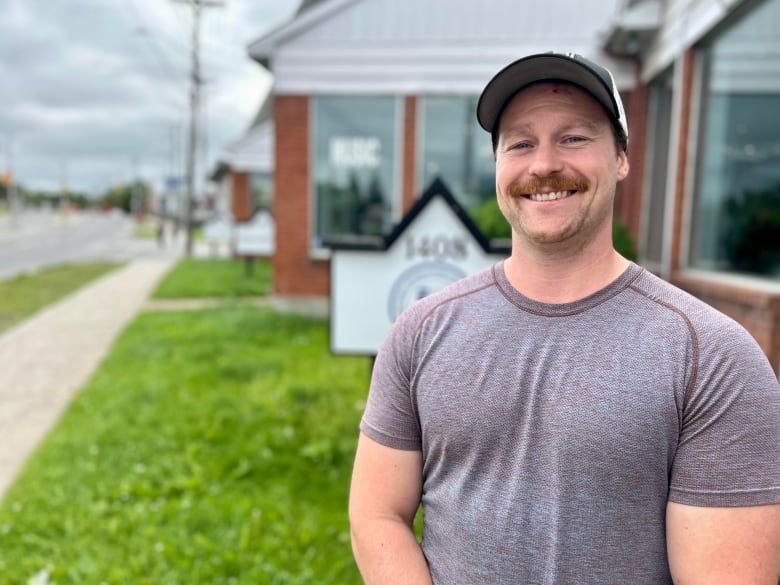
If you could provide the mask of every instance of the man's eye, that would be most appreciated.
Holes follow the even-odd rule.
[[[519,142],[514,144],[509,148],[512,149],[524,149],[529,148],[531,147],[530,143],[526,142]]]
[[[576,143],[583,142],[587,140],[585,137],[579,136],[571,136],[564,139],[564,142],[569,143]]]

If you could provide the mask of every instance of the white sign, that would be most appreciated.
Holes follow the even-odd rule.
[[[204,222],[202,230],[203,236],[207,243],[213,244],[230,243],[234,226],[231,218],[225,215],[221,215]]]
[[[486,251],[472,233],[473,225],[469,228],[451,206],[451,197],[433,195],[418,208],[413,219],[395,238],[385,250],[340,249],[336,245],[331,260],[331,350],[335,353],[362,355],[375,355],[395,319],[410,304],[470,274],[481,270],[506,257],[508,251]]]
[[[236,224],[235,231],[235,253],[241,256],[258,256],[265,257],[273,255],[275,248],[275,226],[274,221],[270,213],[265,210],[259,210],[249,222]]]
[[[329,142],[329,157],[331,165],[339,167],[356,168],[374,168],[379,167],[381,156],[381,143],[379,139],[374,137],[332,137]]]

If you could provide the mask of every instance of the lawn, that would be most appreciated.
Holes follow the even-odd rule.
[[[235,305],[206,310],[143,313],[125,330],[102,365],[28,463],[0,506],[0,582],[4,585],[25,585],[36,574],[39,582],[80,585],[99,584],[170,585],[176,584],[357,585],[360,581],[350,554],[346,505],[352,458],[369,375],[369,359],[330,355],[327,322],[273,312],[263,308]]]
[[[105,262],[93,262],[89,263],[68,264],[45,268],[33,273],[20,275],[0,282],[0,332],[10,328],[44,307],[62,298],[102,275],[118,267],[119,263]]]
[[[223,259],[186,258],[179,261],[173,269],[162,281],[152,297],[160,299],[179,298],[228,297],[262,296],[268,293],[270,288],[271,274],[270,262],[266,260],[257,260],[252,263],[252,273],[248,274],[245,262],[241,260]]]

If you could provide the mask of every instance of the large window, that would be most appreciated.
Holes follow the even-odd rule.
[[[393,205],[397,200],[398,100],[393,97],[337,96],[320,96],[313,99],[314,123],[314,152],[315,232],[313,236],[313,247],[321,247],[323,240],[331,236],[358,235],[385,235],[393,227]]]
[[[664,257],[665,223],[667,183],[670,153],[670,139],[672,104],[672,71],[668,70],[652,82],[649,87],[648,130],[647,171],[643,205],[642,247],[641,254],[643,262],[655,268],[663,265]]]
[[[776,32],[780,21],[780,0],[765,0],[704,46],[702,55],[705,60],[705,79],[703,97],[704,114],[701,133],[690,257],[692,266],[706,269],[727,270],[764,275],[780,278],[780,115],[780,35]]]
[[[465,209],[472,210],[486,200],[495,198],[495,186],[494,162],[489,135],[479,126],[476,117],[476,97],[424,97],[420,103],[420,130],[418,160],[419,189],[424,190],[437,176],[444,181]]]

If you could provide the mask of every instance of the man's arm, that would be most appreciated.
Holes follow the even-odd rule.
[[[774,505],[726,508],[694,507],[670,502],[667,506],[667,545],[670,568],[675,585],[778,585],[780,581],[780,505]]]
[[[387,448],[361,433],[356,454],[350,492],[349,511],[353,552],[359,569],[366,585],[432,585],[431,579],[426,562],[412,529],[412,524],[420,501],[422,486],[422,457],[420,451],[406,451]]]

